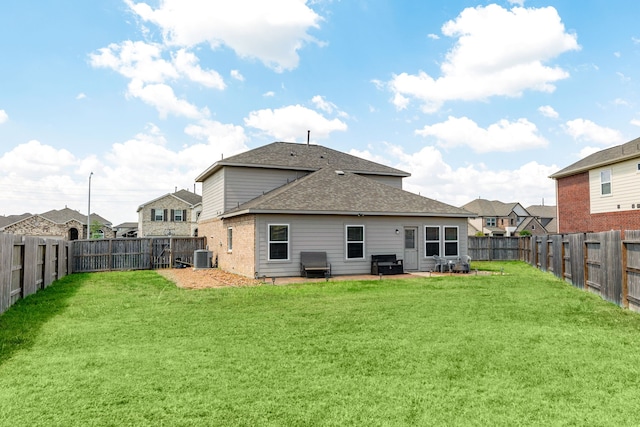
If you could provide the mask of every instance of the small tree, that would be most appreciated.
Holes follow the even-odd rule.
[[[522,236],[531,236],[532,233],[528,230],[523,230],[519,232],[519,235]]]
[[[90,231],[91,239],[99,239],[104,238],[104,233],[101,232],[101,230],[102,224],[96,220],[94,220],[91,224]]]

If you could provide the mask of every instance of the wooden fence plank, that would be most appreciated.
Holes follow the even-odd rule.
[[[2,313],[8,309],[10,305],[11,279],[13,245],[15,236],[7,234],[0,234],[0,313]]]

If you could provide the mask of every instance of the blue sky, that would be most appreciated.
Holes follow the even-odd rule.
[[[176,189],[194,189],[194,178],[216,160],[275,141],[305,142],[310,129],[312,142],[403,169],[413,175],[404,181],[406,189],[459,207],[477,197],[524,204],[555,204],[555,187],[549,175],[592,152],[639,137],[640,123],[639,85],[640,33],[635,22],[640,13],[640,2],[592,0],[580,1],[501,1],[283,0],[268,2],[257,0],[216,1],[210,0],[26,0],[2,4],[0,17],[0,215],[41,212],[69,207],[86,214],[91,171],[91,209],[116,224],[137,220],[137,206]]]

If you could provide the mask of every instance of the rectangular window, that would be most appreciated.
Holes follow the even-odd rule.
[[[608,169],[600,172],[601,190],[601,195],[609,195],[612,193],[611,184],[611,171],[612,170]]]
[[[486,226],[489,227],[495,227],[496,225],[496,218],[494,217],[489,217],[491,218],[486,218]]]
[[[182,222],[184,221],[183,210],[179,209],[178,209],[173,212],[173,220],[176,222]]]
[[[232,227],[228,227],[227,232],[227,250],[228,252],[232,252],[233,246],[233,229]]]
[[[164,210],[162,209],[151,209],[151,220],[154,221],[164,221]]]
[[[435,255],[440,256],[440,227],[426,226],[425,229],[425,257],[431,257]]]
[[[289,225],[285,224],[270,224],[268,227],[268,260],[289,260]]]
[[[444,226],[444,244],[445,256],[458,256],[459,252],[458,227],[448,227]]]
[[[364,225],[346,225],[346,249],[347,259],[364,259],[365,255],[364,246]]]

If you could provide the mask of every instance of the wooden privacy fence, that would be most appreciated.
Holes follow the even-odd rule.
[[[480,261],[519,260],[523,259],[523,252],[525,249],[525,239],[520,237],[484,237],[468,236],[468,254],[473,260]]]
[[[71,242],[71,272],[89,272],[122,270],[155,269],[175,267],[177,260],[186,265],[193,265],[194,251],[205,249],[205,237],[150,237],[149,238],[78,240]]]
[[[32,294],[48,286],[56,280],[68,274],[68,241],[53,239],[46,239],[35,237],[0,233],[0,314],[5,311],[20,299]]]
[[[597,233],[587,233],[560,235],[536,236],[531,238],[532,258],[526,261],[542,270],[550,272],[577,287],[599,295],[608,301],[635,311],[640,311],[640,231],[613,231]]]

